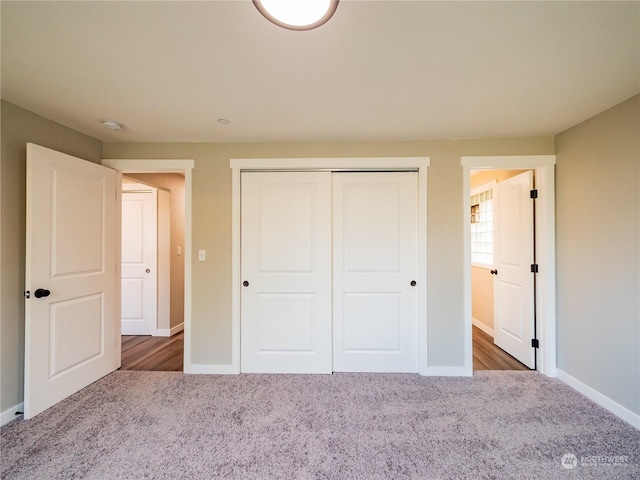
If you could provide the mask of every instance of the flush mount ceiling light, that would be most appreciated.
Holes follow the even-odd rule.
[[[102,125],[106,128],[110,130],[112,130],[119,131],[123,129],[123,125],[119,122],[112,120],[104,119],[106,120],[102,120]]]
[[[310,30],[319,27],[328,21],[333,15],[337,8],[339,0],[253,0],[253,3],[263,16],[273,23],[286,29],[295,30]]]

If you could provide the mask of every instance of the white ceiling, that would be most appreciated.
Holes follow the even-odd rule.
[[[267,22],[249,0],[195,2],[90,2],[1,2],[1,98],[104,141],[192,141],[215,142],[242,141],[342,141],[554,135],[640,92],[640,2],[482,2],[372,1],[343,0],[328,25],[309,32],[286,31]],[[121,132],[106,131],[99,122],[104,118],[119,120],[127,127]],[[230,126],[219,125],[219,118],[229,119]]]

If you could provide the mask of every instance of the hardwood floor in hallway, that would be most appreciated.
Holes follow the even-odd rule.
[[[132,336],[122,336],[122,370],[171,371],[183,371],[184,331],[170,337]],[[528,368],[495,345],[492,338],[474,325],[473,330],[473,370],[529,370]]]
[[[473,331],[472,335],[473,341],[473,370],[528,370],[530,369],[495,345],[492,337],[473,325]]]
[[[170,337],[146,336],[122,336],[121,370],[169,371],[183,371],[184,332],[180,332]]]

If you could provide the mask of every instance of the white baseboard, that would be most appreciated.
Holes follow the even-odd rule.
[[[156,336],[166,337],[170,337],[184,330],[184,323],[175,326],[170,329],[157,329]]]
[[[239,366],[231,364],[208,365],[200,364],[195,364],[191,365],[185,365],[184,373],[191,374],[222,374],[226,375],[239,374],[240,372]],[[463,367],[428,367],[425,376],[472,376],[472,371],[470,374],[467,368]]]
[[[427,368],[425,376],[470,376],[473,375],[469,373],[467,368],[463,366],[457,367],[436,366]]]
[[[490,327],[475,318],[472,318],[472,324],[481,330],[485,333],[489,335],[493,338],[494,337],[494,333],[493,328]]]
[[[225,374],[223,375],[239,374],[240,372],[238,365],[228,364],[211,365],[197,364],[193,364],[191,365],[185,365],[184,369],[184,373],[189,374]]]
[[[24,412],[24,403],[21,403],[1,413],[0,421],[0,425],[4,426],[5,425],[15,419],[19,417],[19,415],[16,415],[16,412]]]
[[[588,398],[636,428],[640,430],[640,415],[636,414],[584,383],[559,369],[556,369],[556,377]]]

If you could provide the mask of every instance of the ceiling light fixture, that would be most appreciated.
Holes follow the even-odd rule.
[[[123,129],[123,125],[119,122],[112,120],[104,119],[106,120],[102,120],[102,125],[109,130],[120,131]]]
[[[319,27],[328,21],[333,15],[337,8],[339,0],[253,0],[254,5],[263,16],[273,23],[283,28],[293,30],[310,30]]]

